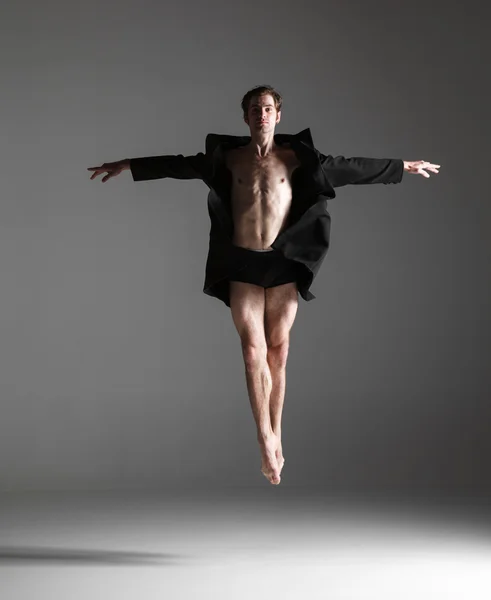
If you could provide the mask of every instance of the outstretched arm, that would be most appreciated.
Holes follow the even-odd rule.
[[[335,157],[319,153],[320,161],[329,181],[333,187],[340,187],[349,184],[359,185],[364,184],[382,183],[384,184],[401,182],[404,171],[430,177],[426,170],[437,173],[440,166],[424,161],[404,161],[400,159],[387,159],[356,157],[346,158],[340,155]]]
[[[209,175],[210,167],[209,162],[205,154],[199,152],[198,154],[189,156],[177,155],[166,155],[125,159],[118,161],[107,163],[103,163],[101,166],[88,168],[89,171],[93,171],[90,179],[93,179],[102,173],[108,173],[102,178],[102,182],[106,182],[111,178],[116,176],[125,170],[130,170],[134,181],[149,180],[163,178],[188,179],[200,179],[207,181]]]
[[[205,154],[201,152],[195,155],[185,156],[181,154],[134,158],[128,159],[129,168],[134,181],[149,180],[163,178],[186,179],[206,179],[208,174],[209,168],[208,160]]]
[[[399,183],[402,179],[404,167],[404,161],[400,159],[382,159],[376,158],[354,157],[346,158],[341,155],[336,156],[320,154],[320,161],[329,181],[333,187],[340,187],[349,184],[359,185],[364,184],[387,183]]]

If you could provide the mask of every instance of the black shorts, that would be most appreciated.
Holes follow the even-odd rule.
[[[280,251],[275,249],[269,250],[253,250],[233,245],[232,250],[231,262],[230,281],[237,281],[254,284],[266,288],[273,287],[288,283],[297,281],[300,265],[296,262],[285,257]],[[234,268],[234,264],[243,265],[244,261],[247,265],[243,268]]]

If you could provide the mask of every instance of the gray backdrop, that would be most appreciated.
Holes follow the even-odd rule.
[[[227,306],[202,292],[209,231],[206,185],[199,181],[160,180],[134,183],[128,171],[107,183],[91,180],[87,167],[128,157],[202,152],[207,132],[249,135],[240,110],[240,98],[253,86],[266,83],[277,87],[284,97],[283,118],[275,131],[293,134],[309,126],[318,149],[325,154],[427,160],[441,165],[441,173],[428,179],[405,173],[401,185],[345,186],[329,204],[332,222],[330,251],[312,290],[318,299],[301,303],[292,332],[283,423],[283,447],[286,460],[281,486],[321,485],[330,490],[432,490],[447,493],[491,493],[490,478],[490,196],[485,182],[489,169],[489,10],[478,0],[458,4],[337,1],[267,2],[192,1],[36,2],[30,0],[1,8],[2,140],[0,358],[0,490],[96,489],[188,485],[265,485],[238,337]]]

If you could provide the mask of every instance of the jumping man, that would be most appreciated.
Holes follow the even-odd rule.
[[[429,178],[427,171],[437,174],[440,166],[422,160],[418,161],[324,155],[315,149],[309,129],[294,134],[274,134],[281,117],[282,99],[278,91],[269,86],[258,86],[248,91],[242,99],[243,118],[250,131],[250,136],[207,134],[204,152],[189,156],[167,155],[126,159],[89,168],[92,179],[104,172],[103,183],[125,170],[130,170],[134,181],[165,178],[200,179],[209,187],[208,208],[211,221],[210,241],[203,292],[222,301],[230,308],[233,322],[240,338],[248,393],[256,426],[261,455],[261,471],[272,484],[279,484],[284,461],[281,438],[281,421],[286,385],[286,369],[290,334],[297,312],[299,293],[306,302],[316,298],[309,290],[329,249],[330,219],[326,201],[336,196],[334,189],[348,184],[401,183],[404,171]]]

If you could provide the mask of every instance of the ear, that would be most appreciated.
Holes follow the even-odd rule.
[[[276,124],[277,123],[279,123],[281,119],[281,112],[280,110],[277,114]]]

